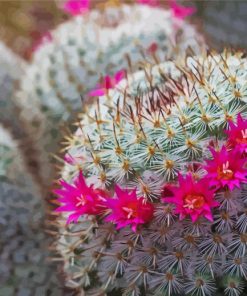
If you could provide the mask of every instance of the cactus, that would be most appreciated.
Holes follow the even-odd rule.
[[[247,42],[245,36],[245,31],[247,24],[247,5],[246,1],[227,1],[217,0],[215,1],[194,1],[198,8],[198,13],[201,21],[202,19],[203,30],[207,35],[209,39],[211,45],[219,49],[224,47],[225,45],[234,47],[235,48],[240,48],[238,47],[246,48]],[[234,19],[231,17],[234,16]]]
[[[74,111],[81,111],[81,99],[87,97],[88,92],[95,88],[100,76],[111,75],[123,69],[134,71],[140,66],[138,62],[150,51],[149,60],[169,58],[176,52],[184,52],[191,47],[195,51],[199,49],[196,37],[196,30],[190,25],[172,18],[172,13],[166,10],[139,5],[128,6],[124,5],[116,8],[110,7],[103,11],[93,10],[86,15],[73,18],[53,31],[48,41],[40,47],[34,55],[32,63],[28,69],[22,82],[19,94],[19,104],[32,107],[32,112],[25,108],[20,116],[26,120],[32,128],[29,133],[36,139],[42,177],[49,183],[51,179],[48,162],[50,153],[56,151],[60,133],[58,127],[69,120]]]
[[[247,60],[241,52],[233,53],[226,51],[219,55],[210,53],[195,57],[188,57],[182,62],[168,63],[146,66],[145,70],[130,76],[105,96],[99,97],[96,102],[86,105],[80,119],[76,133],[66,138],[67,142],[62,178],[55,192],[59,198],[54,200],[59,206],[56,211],[57,219],[57,234],[54,241],[57,253],[64,261],[64,271],[67,276],[66,285],[77,289],[78,295],[115,295],[156,295],[181,296],[246,295],[247,266],[246,261],[247,231],[246,166],[246,98],[246,76]]]
[[[18,144],[4,127],[0,126],[0,188],[1,192],[0,203],[0,239],[1,243],[0,252],[0,295],[10,296],[15,295],[62,295],[60,285],[55,273],[55,266],[53,266],[47,261],[49,254],[47,247],[48,245],[48,238],[44,231],[45,210],[40,189],[26,167],[21,153]]]
[[[4,43],[0,41],[0,90],[1,88],[0,97],[0,107],[1,111],[0,115],[0,122],[6,126],[12,128],[16,135],[20,133],[18,117],[18,110],[15,101],[15,97],[14,93],[18,87],[18,82],[24,72],[26,66],[25,62],[15,55],[11,50],[6,47]]]

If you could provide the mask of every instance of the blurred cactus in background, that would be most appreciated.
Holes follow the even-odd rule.
[[[49,295],[61,295],[61,288],[55,274],[55,268],[51,267],[47,261],[49,252],[47,250],[48,242],[44,227],[45,214],[44,201],[41,191],[41,184],[38,183],[38,179],[33,177],[29,168],[30,163],[22,152],[18,139],[22,141],[23,145],[29,145],[28,135],[22,125],[19,115],[20,110],[16,103],[15,91],[18,87],[18,82],[25,70],[26,64],[23,60],[15,55],[11,50],[6,47],[4,43],[0,42],[0,156],[0,188],[1,192],[0,201],[0,285],[0,295],[10,296],[15,295]],[[26,147],[26,150],[31,151],[33,147]]]
[[[202,24],[202,29],[208,37],[211,46],[216,48],[221,49],[225,46],[231,46],[237,48],[247,48],[246,32],[247,22],[247,2],[244,0],[231,1],[219,0],[210,1],[204,0],[200,1],[196,0],[193,3],[197,5],[198,11],[198,15],[199,19]]]
[[[27,64],[24,60],[16,55],[0,40],[0,124],[9,130],[13,135],[14,139],[19,140],[19,147],[23,152],[24,161],[27,165],[34,176],[36,181],[40,183],[40,187],[42,182],[36,173],[37,167],[36,155],[33,148],[34,147],[33,140],[29,133],[30,128],[26,125],[26,121],[20,118],[20,113],[27,113],[32,112],[32,106],[22,105],[21,107],[18,103],[16,93],[19,88],[20,80],[24,75]]]
[[[23,60],[14,54],[4,43],[0,41],[0,111],[0,122],[6,126],[6,127],[10,128],[14,131],[16,136],[20,136],[19,122],[18,115],[18,109],[15,102],[15,92],[18,88],[19,80],[23,74],[25,70],[26,64]]]
[[[58,127],[70,119],[74,111],[80,110],[82,105],[81,101],[88,97],[88,93],[95,88],[100,76],[102,76],[102,82],[98,89],[102,91],[108,91],[118,80],[114,73],[132,72],[140,66],[139,62],[144,56],[148,56],[147,60],[151,61],[168,59],[180,52],[184,53],[192,50],[199,52],[198,40],[202,43],[202,38],[198,36],[194,28],[182,20],[174,18],[171,11],[167,10],[140,5],[121,5],[117,6],[110,6],[102,10],[91,10],[88,14],[76,16],[50,33],[35,53],[31,64],[28,68],[22,81],[18,99],[20,106],[29,106],[30,113],[26,107],[20,114],[21,118],[27,122],[27,126],[32,126],[28,133],[36,140],[37,153],[40,163],[41,175],[45,181],[49,183],[51,179],[50,162],[50,153],[56,151],[59,138]]]
[[[49,253],[47,248],[48,244],[47,236],[45,233],[45,214],[44,201],[39,186],[32,177],[25,163],[24,158],[18,146],[18,142],[14,140],[10,133],[2,126],[0,126],[0,192],[1,190],[0,202],[0,295],[8,296],[17,295],[62,295],[60,285],[56,275],[56,267],[52,267],[48,260]]]
[[[246,77],[247,61],[241,52],[233,53],[226,51],[219,55],[210,53],[195,57],[190,57],[156,65],[146,65],[143,71],[130,75],[104,96],[99,97],[95,102],[86,104],[75,134],[67,137],[66,151],[59,188],[55,190],[59,206],[56,211],[57,233],[55,244],[57,254],[64,259],[64,271],[67,276],[66,286],[74,287],[79,295],[113,295],[152,295],[183,296],[246,295],[247,265],[246,261],[247,241],[246,154],[247,106]]]

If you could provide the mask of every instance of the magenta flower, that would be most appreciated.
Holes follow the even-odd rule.
[[[89,96],[101,96],[107,94],[109,90],[115,87],[120,81],[126,77],[126,71],[124,70],[120,70],[112,77],[108,75],[103,78],[103,83],[97,86],[99,87],[93,90],[88,93]]]
[[[178,19],[183,20],[188,16],[192,15],[196,12],[196,8],[194,7],[186,7],[178,4],[176,0],[170,0],[170,8],[171,6],[173,16]]]
[[[133,231],[136,231],[138,225],[147,223],[153,218],[154,208],[152,204],[148,202],[142,197],[138,198],[136,194],[136,190],[130,191],[124,190],[117,186],[115,187],[116,197],[117,198],[107,199],[106,204],[108,208],[112,211],[109,216],[107,216],[105,220],[117,224],[117,229],[119,229],[130,225]]]
[[[106,196],[104,192],[100,190],[94,189],[92,185],[88,187],[81,171],[75,180],[73,185],[68,183],[63,180],[60,181],[61,189],[54,190],[54,193],[61,197],[57,199],[62,205],[55,210],[58,212],[71,212],[67,220],[67,224],[78,221],[79,217],[85,214],[90,215],[97,215],[102,213],[105,208],[104,204]]]
[[[64,157],[64,161],[69,164],[72,165],[78,165],[84,160],[86,160],[81,156],[73,156],[68,153],[66,153]]]
[[[64,4],[63,6],[63,10],[67,13],[68,13],[73,16],[74,16],[85,13],[89,10],[90,0],[67,0]]]
[[[233,121],[230,121],[229,124],[229,130],[225,131],[225,132],[228,136],[228,143],[231,149],[232,148],[238,148],[243,154],[243,152],[247,152],[247,120],[244,120],[241,115],[242,114],[238,114],[237,118],[237,122],[235,125]]]
[[[179,215],[180,220],[184,219],[185,217],[189,215],[194,223],[199,218],[203,216],[210,221],[213,221],[213,217],[211,211],[212,208],[219,206],[219,203],[214,200],[214,190],[210,189],[208,180],[204,178],[196,182],[193,178],[192,174],[188,174],[185,178],[181,175],[178,176],[178,186],[173,186],[169,185],[169,190],[172,194],[172,196],[163,198],[162,200],[169,203],[176,204],[175,213]]]
[[[207,161],[207,165],[204,167],[207,171],[207,175],[206,177],[210,179],[210,186],[216,187],[216,189],[227,186],[231,191],[236,187],[240,188],[240,183],[247,183],[247,178],[246,180],[247,172],[244,166],[246,160],[241,158],[241,154],[239,150],[235,149],[231,151],[227,151],[226,147],[224,145],[219,152],[211,148],[209,148],[212,154],[213,159]]]
[[[159,0],[136,0],[137,2],[137,3],[146,5],[153,6],[154,7],[159,6]]]
[[[64,160],[65,162],[69,164],[74,165],[76,164],[75,158],[71,156],[71,155],[67,153],[66,155],[65,153]]]

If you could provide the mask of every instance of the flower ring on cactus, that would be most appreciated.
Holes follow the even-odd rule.
[[[213,158],[212,160],[207,160],[207,165],[204,167],[207,172],[207,177],[210,181],[210,186],[214,186],[218,189],[225,186],[232,190],[236,187],[240,188],[240,183],[247,183],[247,170],[244,166],[246,162],[246,159],[243,159],[239,150],[235,149],[231,151],[227,151],[226,147],[223,146],[220,151],[217,151],[211,148],[210,148]]]
[[[106,217],[105,221],[116,223],[117,225],[117,229],[120,229],[127,226],[127,225],[131,225],[132,230],[135,231],[137,230],[137,226],[149,222],[153,217],[154,207],[151,203],[147,201],[142,197],[137,198],[136,190],[129,192],[126,190],[124,190],[117,186],[115,188],[116,198],[107,199],[106,204],[111,211],[110,215]]]
[[[168,190],[172,192],[173,196],[169,198],[169,197],[163,199],[164,202],[172,203],[176,205],[175,213],[179,214],[180,220],[184,219],[187,215],[191,216],[192,221],[194,222],[198,220],[198,218],[203,216],[210,221],[213,222],[213,217],[211,211],[214,207],[220,206],[218,202],[214,200],[215,191],[210,188],[208,180],[204,178],[196,182],[193,178],[192,174],[190,173],[184,177],[180,175],[178,177],[178,186],[170,186]]]
[[[66,225],[67,213],[60,213],[57,220],[56,249],[64,260],[64,272],[67,276],[66,285],[74,287],[79,291],[85,289],[85,296],[111,295],[132,296],[164,295],[169,296],[245,296],[247,287],[246,281],[247,269],[246,259],[247,245],[247,192],[245,160],[246,156],[238,145],[231,148],[228,144],[230,135],[226,136],[225,130],[230,132],[234,129],[229,123],[229,119],[236,123],[238,117],[246,118],[247,111],[246,98],[247,60],[245,54],[226,51],[219,55],[208,52],[199,57],[195,56],[155,65],[144,64],[144,70],[130,75],[105,95],[87,103],[85,107],[85,112],[81,114],[77,132],[70,136],[65,152],[77,161],[65,162],[61,173],[65,181],[72,185],[80,167],[88,183],[110,193],[106,199],[104,212],[99,217],[84,215],[77,222]]]
[[[57,200],[63,204],[55,210],[58,212],[72,212],[68,217],[67,222],[68,224],[72,222],[77,222],[80,217],[85,214],[90,215],[97,215],[102,213],[105,208],[104,204],[105,198],[105,193],[100,190],[94,189],[92,185],[91,186],[87,186],[86,182],[81,171],[80,170],[79,176],[74,180],[73,186],[63,180],[60,181],[60,186],[61,184],[62,189],[58,189],[54,190],[54,194],[55,193],[61,197]]]

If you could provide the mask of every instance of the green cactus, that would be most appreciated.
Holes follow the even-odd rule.
[[[80,119],[76,133],[66,138],[67,144],[61,186],[56,192],[60,197],[61,206],[58,211],[65,212],[57,217],[57,234],[54,242],[58,253],[64,261],[64,271],[67,276],[66,285],[77,289],[78,293],[89,295],[143,295],[180,295],[206,296],[221,295],[246,295],[247,266],[246,261],[247,242],[246,179],[242,179],[241,187],[232,189],[231,185],[214,185],[202,186],[200,182],[209,182],[206,164],[215,165],[207,159],[213,158],[207,145],[216,148],[225,145],[227,136],[224,130],[229,129],[229,122],[235,121],[239,114],[246,119],[246,102],[247,98],[246,77],[247,61],[243,54],[226,51],[219,56],[211,53],[196,57],[187,57],[184,62],[166,63],[150,66],[146,65],[145,70],[129,76],[107,95],[99,98],[97,102],[86,105]],[[154,206],[154,216],[131,228],[118,219],[119,210],[127,222],[143,209]],[[131,203],[126,206],[113,207],[114,202],[120,202],[121,194],[127,198],[127,191],[135,190],[139,199],[146,202],[136,208]],[[205,198],[213,193],[209,212],[190,218],[182,214],[185,209],[201,209],[205,204]],[[218,173],[224,181],[230,182],[235,174],[228,161]],[[179,186],[185,190],[195,190],[183,197],[183,209],[176,213],[179,206],[174,202],[182,192]],[[99,206],[107,205],[105,211],[92,214],[98,202]],[[239,156],[234,159],[236,165],[244,160]],[[199,192],[196,196],[196,186],[206,193]],[[174,197],[168,200],[167,196],[173,193]],[[94,201],[90,206],[89,194]],[[78,219],[77,223],[65,224],[69,222]],[[84,184],[82,171],[87,184]],[[136,200],[132,191],[132,199]]]
[[[132,72],[142,65],[138,63],[145,54],[150,62],[155,59],[165,60],[179,52],[183,53],[191,47],[195,51],[199,50],[195,28],[184,22],[178,29],[177,20],[173,19],[170,11],[138,5],[131,6],[123,5],[116,8],[109,8],[103,11],[91,10],[88,15],[76,17],[62,25],[52,32],[50,39],[37,50],[22,82],[19,94],[19,104],[33,108],[31,113],[26,107],[21,114],[22,118],[27,121],[33,128],[28,132],[36,139],[42,177],[49,183],[51,179],[49,159],[50,154],[56,151],[59,138],[59,126],[71,119],[72,111],[80,111],[82,107],[82,99],[86,98],[89,91],[96,87],[100,75],[113,75],[122,68]],[[151,45],[159,46],[155,53],[148,55]],[[202,42],[203,38],[197,37]]]
[[[48,261],[49,254],[48,249],[49,240],[45,232],[45,211],[43,198],[39,186],[35,181],[29,172],[17,143],[6,129],[0,126],[0,189],[1,193],[0,202],[0,268],[0,295],[10,296],[15,295],[62,295],[62,287],[57,278],[55,273],[56,267],[51,265]]]

